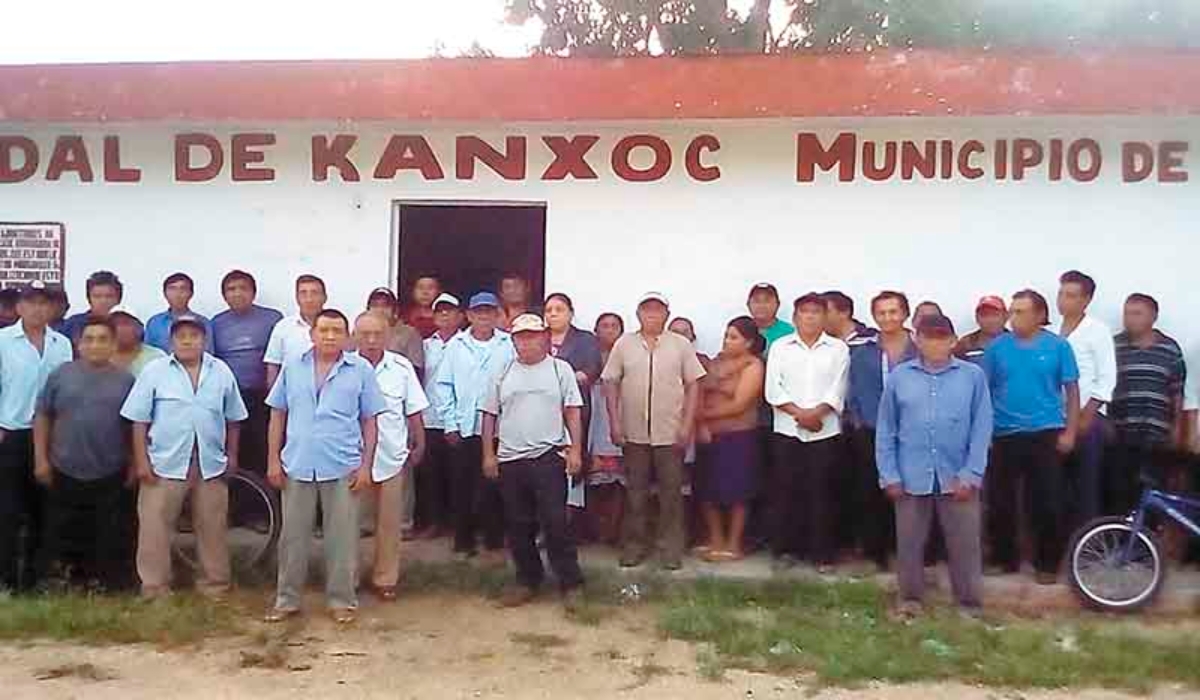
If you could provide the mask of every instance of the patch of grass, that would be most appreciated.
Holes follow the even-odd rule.
[[[647,656],[640,661],[632,670],[634,677],[634,682],[621,689],[624,691],[628,691],[640,688],[651,683],[655,678],[671,675],[672,673],[671,669],[655,662],[652,656]]]
[[[696,655],[698,673],[703,678],[711,682],[725,682],[726,678],[727,663],[724,658],[708,644],[699,649]]]
[[[40,639],[67,640],[96,644],[149,643],[171,646],[191,644],[209,637],[238,633],[236,611],[227,605],[216,603],[195,595],[179,595],[157,601],[144,601],[131,597],[68,594],[64,595],[29,597],[0,597],[0,640]]]
[[[888,620],[886,595],[874,583],[862,582],[775,581],[756,583],[703,580],[671,592],[660,614],[660,628],[671,637],[711,644],[716,656],[729,666],[782,673],[809,672],[823,685],[852,686],[870,680],[905,682],[949,680],[1002,687],[1037,688],[1094,686],[1145,691],[1157,683],[1172,682],[1200,689],[1200,640],[1185,631],[1148,637],[1083,619],[1034,621],[1006,618],[999,624],[964,619],[951,610],[937,610],[909,625]]]
[[[531,652],[544,652],[550,649],[564,647],[570,644],[570,641],[563,637],[551,634],[529,633],[518,632],[509,634],[510,641],[514,643],[527,646]]]

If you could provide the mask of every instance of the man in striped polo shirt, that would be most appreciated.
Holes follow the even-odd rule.
[[[1152,296],[1135,293],[1126,298],[1123,316],[1124,330],[1115,337],[1117,381],[1109,413],[1117,436],[1105,473],[1105,512],[1112,514],[1126,513],[1135,506],[1142,490],[1138,475],[1148,467],[1147,474],[1162,478],[1162,468],[1169,463],[1182,434],[1182,402],[1186,370],[1182,351],[1176,341],[1154,328],[1158,315],[1158,304]]]

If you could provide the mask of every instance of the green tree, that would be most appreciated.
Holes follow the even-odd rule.
[[[1027,48],[1045,50],[1129,47],[1200,48],[1200,0],[759,0],[737,3],[741,11],[730,7],[726,0],[508,0],[509,20],[518,23],[539,20],[545,28],[538,53],[565,56],[614,56],[753,53],[870,51],[881,48]]]

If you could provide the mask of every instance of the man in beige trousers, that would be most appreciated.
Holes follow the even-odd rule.
[[[425,449],[425,435],[422,414],[429,404],[416,371],[410,361],[403,356],[385,349],[389,341],[388,319],[377,312],[367,312],[357,317],[354,334],[359,355],[372,365],[385,405],[384,411],[376,416],[378,437],[372,472],[376,495],[375,522],[375,561],[372,576],[372,588],[381,600],[390,601],[395,599],[400,569],[400,538],[408,492],[412,486],[411,472],[423,458]]]
[[[121,410],[121,415],[133,423],[133,463],[140,486],[138,501],[139,530],[136,565],[143,597],[158,597],[171,592],[171,539],[185,499],[190,495],[192,524],[196,534],[200,573],[196,584],[202,594],[219,597],[227,591],[231,577],[227,539],[228,492],[224,476],[237,469],[239,423],[249,416],[232,372],[226,364],[205,351],[206,325],[196,316],[179,316],[171,324],[172,355],[150,362],[141,372]]]

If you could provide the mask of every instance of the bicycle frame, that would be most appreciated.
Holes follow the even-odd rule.
[[[1144,530],[1146,512],[1162,513],[1192,533],[1193,536],[1200,537],[1200,524],[1184,513],[1191,513],[1193,517],[1200,519],[1200,500],[1154,489],[1147,489],[1143,494],[1136,510],[1129,516],[1134,532],[1139,533]],[[1122,562],[1127,561],[1131,555],[1135,538],[1131,537],[1122,556]]]

